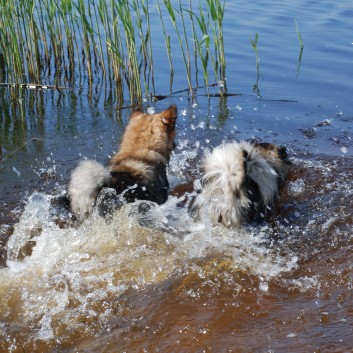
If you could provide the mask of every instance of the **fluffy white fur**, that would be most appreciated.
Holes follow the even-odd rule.
[[[258,185],[261,198],[264,206],[267,207],[274,201],[278,191],[278,176],[276,172],[269,162],[259,153],[254,145],[246,142],[222,144],[206,155],[203,164],[204,174],[201,179],[202,187],[202,191],[197,197],[195,201],[195,206],[199,213],[204,212],[213,224],[221,222],[226,226],[239,225],[245,221],[247,211],[253,206],[247,189],[244,183],[246,177],[251,179]]]
[[[104,184],[108,183],[111,177],[109,170],[99,163],[92,160],[82,160],[79,164],[72,172],[69,187],[69,195],[71,199],[71,208],[74,214],[81,220],[91,213],[95,200],[100,189]]]

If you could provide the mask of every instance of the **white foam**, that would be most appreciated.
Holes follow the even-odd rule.
[[[208,265],[215,255],[224,266],[220,272],[214,273],[233,284],[233,274],[239,272],[246,273],[259,279],[259,289],[266,292],[270,280],[296,268],[298,258],[289,252],[285,256],[272,247],[264,244],[270,232],[266,225],[258,228],[228,229],[222,226],[211,226],[207,220],[195,221],[186,208],[178,207],[180,200],[172,197],[163,205],[153,205],[143,214],[138,210],[142,203],[129,204],[113,214],[112,220],[108,222],[94,214],[85,220],[80,226],[61,228],[54,222],[51,215],[50,196],[36,192],[29,197],[27,204],[7,244],[8,257],[7,268],[0,269],[0,312],[6,315],[15,310],[23,320],[22,324],[37,327],[33,332],[37,339],[47,340],[52,339],[54,334],[53,324],[54,320],[74,329],[80,328],[83,322],[89,319],[104,320],[105,315],[109,316],[109,309],[100,308],[98,319],[97,308],[102,301],[108,302],[121,295],[129,288],[143,290],[144,286],[159,283],[173,276],[181,276],[194,272],[207,277]],[[183,176],[190,160],[196,160],[199,149],[186,149],[175,155],[169,168],[176,177]],[[9,298],[15,296],[18,300],[13,307],[9,303]],[[190,296],[198,294],[194,291],[190,290]],[[236,291],[239,284],[234,284]]]
[[[173,197],[164,205],[154,207],[149,213],[150,227],[140,226],[138,217],[134,216],[137,205],[128,205],[114,215],[112,222],[107,223],[101,218],[93,216],[85,220],[79,228],[67,228],[61,229],[50,219],[49,203],[50,197],[35,192],[30,198],[18,224],[9,240],[7,247],[9,258],[7,262],[8,268],[0,270],[3,278],[7,278],[8,282],[22,281],[27,285],[30,281],[34,286],[41,285],[43,277],[49,280],[63,276],[70,281],[75,280],[78,287],[97,272],[106,275],[114,268],[118,272],[126,267],[127,263],[139,273],[141,263],[144,270],[144,275],[139,274],[139,278],[144,284],[156,277],[156,272],[163,273],[161,277],[166,278],[176,269],[171,263],[176,259],[189,261],[194,258],[204,257],[214,250],[219,251],[232,258],[234,268],[243,268],[267,278],[278,275],[282,271],[287,271],[295,267],[296,258],[281,258],[270,250],[258,245],[263,235],[247,230],[227,229],[221,226],[211,228],[208,224],[194,221],[186,209],[177,207],[178,199]],[[34,243],[31,252],[21,260],[21,250],[30,242]],[[137,273],[130,272],[132,281],[136,281]],[[124,276],[124,280],[129,280],[129,276]]]

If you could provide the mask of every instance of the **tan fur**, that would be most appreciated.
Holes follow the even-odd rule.
[[[138,199],[148,200],[160,203],[166,202],[169,185],[166,173],[166,168],[174,147],[175,125],[177,114],[177,109],[174,105],[160,113],[154,114],[144,113],[140,110],[133,111],[122,139],[119,150],[110,161],[108,169],[94,161],[85,161],[80,163],[72,173],[69,189],[69,194],[71,201],[71,210],[81,220],[91,213],[97,197],[102,187],[114,188],[117,195],[124,194],[125,202],[133,202]],[[120,200],[116,199],[116,204],[121,204]]]
[[[290,163],[288,163],[288,156],[286,150],[282,146],[278,146],[274,144],[270,143],[254,143],[254,148],[262,157],[266,159],[269,164],[273,167],[281,178],[285,179],[287,176],[291,167]],[[283,162],[287,161],[287,163]]]
[[[127,171],[137,177],[139,174],[144,181],[150,181],[152,177],[150,169],[151,165],[158,165],[165,166],[169,163],[170,156],[174,146],[173,140],[175,136],[175,123],[177,115],[176,106],[171,106],[166,110],[156,114],[148,114],[141,111],[136,111],[131,115],[129,124],[126,128],[119,150],[110,162],[110,171],[113,172]]]

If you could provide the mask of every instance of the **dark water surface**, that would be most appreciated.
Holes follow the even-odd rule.
[[[82,157],[86,157],[105,162],[116,149],[130,112],[129,108],[118,113],[109,103],[108,92],[97,83],[90,98],[85,87],[65,92],[61,97],[55,92],[26,92],[19,102],[22,109],[12,110],[5,90],[0,91],[0,116],[2,161],[0,167],[0,352],[353,352],[353,182],[353,110],[351,105],[353,93],[353,4],[349,1],[233,1],[227,1],[224,26],[227,61],[227,84],[229,92],[239,94],[222,99],[215,97],[208,100],[201,89],[193,103],[185,92],[146,106],[158,112],[173,102],[178,105],[177,146],[168,171],[171,183],[178,191],[199,175],[199,164],[203,151],[227,140],[255,139],[281,144],[287,147],[293,163],[293,172],[284,190],[274,217],[261,226],[239,230],[208,226],[207,221],[195,223],[184,210],[176,210],[177,196],[172,196],[166,204],[155,208],[151,215],[153,228],[139,225],[135,204],[123,207],[109,224],[94,215],[78,227],[57,222],[50,203],[51,197],[65,192],[70,171]],[[161,53],[156,86],[158,94],[167,94],[169,90],[168,61],[162,59],[162,40],[155,40],[155,51]],[[254,51],[249,43],[259,34],[260,77],[257,81]],[[180,65],[174,78],[174,91],[187,87],[184,70]],[[301,54],[294,19],[298,22],[304,46]],[[161,224],[171,227],[171,232],[161,230]]]

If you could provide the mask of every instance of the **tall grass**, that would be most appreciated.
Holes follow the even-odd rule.
[[[186,75],[190,92],[193,94],[193,89],[191,81],[190,53],[189,52],[188,40],[186,34],[185,26],[182,8],[180,0],[178,2],[179,6],[179,10],[178,12],[173,8],[171,0],[164,0],[165,6],[169,14],[170,18],[175,30],[182,55],[186,72]],[[178,24],[177,23],[177,13],[180,15],[183,29],[184,33],[184,43],[180,33]]]
[[[202,66],[204,81],[207,88],[209,87],[209,59],[211,62],[213,75],[221,90],[221,95],[226,88],[225,84],[226,74],[226,64],[224,47],[223,28],[223,23],[225,7],[225,0],[222,4],[221,0],[206,0],[206,3],[200,3],[196,11],[193,8],[191,0],[189,0],[189,8],[182,7],[179,0],[179,12],[181,15],[184,38],[184,45],[180,36],[178,34],[178,40],[183,56],[185,68],[189,78],[191,78],[191,66],[190,53],[184,19],[183,12],[189,13],[190,17],[191,28],[195,60],[196,82],[198,87],[197,74],[197,62],[200,61]],[[170,14],[174,27],[176,27],[175,22],[175,18],[170,10],[170,0],[164,0]],[[197,23],[198,27],[194,25]]]
[[[220,73],[217,77],[220,81],[224,81],[225,85],[225,75],[226,65],[224,48],[223,27],[223,23],[225,7],[225,2],[222,4],[220,0],[206,0],[207,5],[212,19],[211,29],[213,34],[214,42],[215,59],[212,60],[212,64],[215,71]]]
[[[180,57],[185,67],[185,80],[191,95],[198,86],[198,63],[202,66],[205,83],[208,86],[210,77],[217,81],[224,81],[226,68],[222,28],[225,5],[221,0],[207,0],[193,7],[192,2],[167,0],[151,2],[146,0],[0,0],[0,68],[2,81],[19,85],[30,82],[50,84],[56,86],[74,86],[83,80],[87,80],[90,91],[94,79],[102,79],[110,88],[113,84],[122,103],[128,97],[132,103],[141,103],[144,98],[155,94],[155,83],[158,67],[153,59],[154,40],[165,38],[165,58],[169,63],[172,91],[174,69],[173,61]],[[159,17],[160,21],[156,36],[151,29],[151,19],[153,15],[154,25]],[[193,49],[194,60],[191,59]]]

